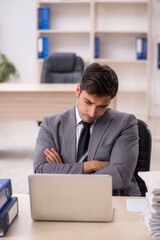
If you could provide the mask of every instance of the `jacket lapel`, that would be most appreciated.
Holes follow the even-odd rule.
[[[65,113],[67,114],[63,116],[61,120],[62,122],[63,137],[65,145],[66,155],[70,156],[69,157],[69,162],[75,162],[76,156],[76,122],[75,111],[75,107]]]
[[[108,108],[103,115],[103,116],[97,119],[93,129],[92,134],[90,140],[88,151],[88,160],[94,160],[94,157],[96,153],[98,146],[102,138],[106,132],[112,119],[112,118],[109,113]]]

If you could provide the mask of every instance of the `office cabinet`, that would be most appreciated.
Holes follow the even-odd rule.
[[[115,106],[118,110],[133,113],[138,117],[142,119],[147,119],[148,113],[148,94],[149,72],[149,64],[150,58],[149,54],[150,36],[150,30],[149,26],[150,20],[150,0],[144,0],[76,0],[72,1],[68,0],[49,0],[39,0],[37,3],[37,7],[50,7],[50,29],[46,30],[37,30],[37,36],[49,36],[49,53],[58,52],[73,52],[82,57],[86,65],[93,62],[97,62],[101,64],[107,64],[113,68],[118,75],[120,86],[119,92],[116,98],[116,102]],[[136,38],[147,38],[147,59],[141,60],[137,60],[136,53]],[[37,59],[38,81],[40,81],[40,78],[43,59]],[[95,57],[95,37],[98,37],[99,41],[99,58]]]

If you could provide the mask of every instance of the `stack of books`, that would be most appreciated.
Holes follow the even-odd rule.
[[[12,197],[12,189],[11,180],[9,179],[0,179],[0,237],[5,235],[5,234],[12,223],[18,214],[18,201],[17,197]]]
[[[147,187],[146,200],[146,205],[145,207],[142,215],[145,223],[150,233],[153,238],[160,238],[160,171],[151,171],[147,172],[140,172],[139,175],[144,181]]]

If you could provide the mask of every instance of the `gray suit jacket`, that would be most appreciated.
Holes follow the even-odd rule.
[[[88,161],[93,160],[110,161],[110,166],[95,172],[91,174],[108,174],[112,176],[113,191],[113,195],[127,195],[136,196],[140,195],[138,185],[133,175],[136,167],[138,155],[138,143],[139,139],[138,132],[137,121],[134,115],[120,112],[108,108],[102,116],[98,118],[94,126],[90,140],[88,151]],[[34,157],[34,173],[51,173],[74,174],[82,174],[83,167],[83,163],[76,162],[76,125],[75,106],[73,109],[57,114],[44,117],[40,129],[37,141]],[[60,155],[64,164],[57,164],[47,163],[44,152],[45,148],[49,148],[53,147]]]

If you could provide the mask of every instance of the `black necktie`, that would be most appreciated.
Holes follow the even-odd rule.
[[[81,132],[78,144],[77,157],[77,161],[80,162],[87,161],[88,153],[88,147],[90,136],[90,126],[91,126],[93,122],[91,123],[87,123],[82,121],[83,125],[83,128]]]

